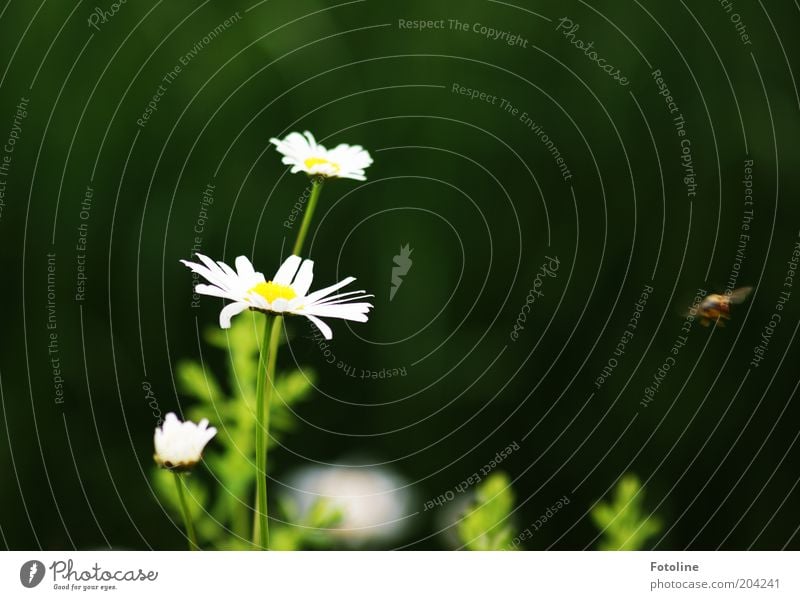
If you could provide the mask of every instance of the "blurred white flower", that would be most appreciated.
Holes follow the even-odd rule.
[[[362,181],[366,180],[364,169],[370,166],[373,162],[370,154],[359,145],[352,146],[345,144],[340,144],[330,150],[317,143],[313,135],[307,131],[302,134],[293,131],[283,139],[271,138],[270,142],[276,146],[277,151],[284,155],[282,163],[292,166],[291,173],[304,172],[310,174],[326,177],[348,178]]]
[[[373,297],[361,290],[331,295],[336,291],[354,281],[355,277],[349,277],[329,287],[307,294],[313,280],[313,262],[293,255],[286,259],[271,281],[266,281],[262,273],[256,272],[248,259],[242,255],[235,259],[236,271],[223,262],[216,262],[201,254],[196,254],[203,265],[181,259],[183,264],[206,279],[212,285],[198,284],[195,288],[196,293],[228,299],[235,301],[223,308],[220,314],[220,326],[225,329],[231,327],[231,317],[247,309],[268,313],[301,315],[312,321],[326,339],[332,339],[332,329],[318,317],[338,318],[361,322],[368,321],[367,313],[373,304],[353,301]]]
[[[324,501],[328,509],[340,511],[342,517],[331,534],[345,544],[352,546],[359,546],[369,542],[387,542],[397,538],[405,531],[411,498],[405,483],[398,475],[388,469],[375,467],[328,467],[314,466],[300,469],[294,476],[289,478],[291,486],[289,490],[290,499],[296,506],[300,515],[306,515],[317,501]]]
[[[155,451],[154,459],[161,466],[168,469],[181,470],[189,469],[201,460],[203,449],[218,431],[215,427],[208,427],[208,419],[202,419],[198,425],[190,421],[180,422],[174,413],[168,413],[161,427],[155,429],[154,441]]]

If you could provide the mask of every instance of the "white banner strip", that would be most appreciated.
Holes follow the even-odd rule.
[[[123,598],[254,598],[313,598],[359,600],[450,598],[492,600],[507,598],[612,598],[616,599],[669,598],[800,598],[797,552],[642,552],[638,553],[616,552],[299,552],[291,553],[269,552],[11,552],[0,553],[0,598],[92,597]]]

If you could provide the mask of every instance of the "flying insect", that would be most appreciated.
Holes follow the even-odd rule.
[[[724,320],[730,320],[730,306],[733,304],[740,304],[745,301],[753,289],[751,286],[737,288],[728,294],[711,294],[705,297],[700,303],[697,308],[697,313],[703,326],[708,326],[712,323],[718,326],[724,326]]]

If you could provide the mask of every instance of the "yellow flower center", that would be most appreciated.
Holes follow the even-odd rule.
[[[340,165],[324,158],[319,158],[314,157],[308,158],[304,161],[306,168],[310,170],[319,165],[331,165],[337,173],[340,169]]]
[[[280,299],[291,300],[297,296],[296,292],[289,286],[278,284],[271,281],[266,282],[261,282],[249,290],[249,292],[258,294],[270,303],[273,303],[275,300]]]

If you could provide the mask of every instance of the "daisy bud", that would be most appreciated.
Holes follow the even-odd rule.
[[[202,419],[198,425],[190,421],[181,422],[174,413],[168,413],[162,426],[155,429],[154,442],[155,450],[154,459],[159,466],[167,469],[179,471],[191,469],[202,457],[202,452],[207,443],[213,438],[217,431],[214,427],[208,428],[208,419]]]

